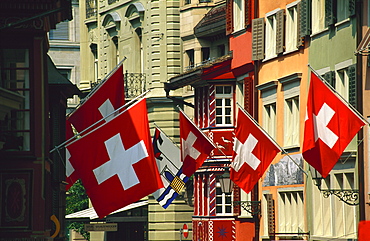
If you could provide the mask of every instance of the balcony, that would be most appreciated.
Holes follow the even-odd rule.
[[[124,77],[125,87],[125,95],[126,99],[131,99],[136,97],[143,93],[147,90],[146,85],[146,81],[145,74],[141,73],[128,73],[127,70]]]

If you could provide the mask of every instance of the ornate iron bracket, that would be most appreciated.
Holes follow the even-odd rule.
[[[261,213],[261,202],[259,201],[234,201],[233,204],[235,206],[241,206],[244,210],[253,215],[257,215]]]
[[[319,189],[325,198],[327,198],[331,195],[335,195],[336,196],[342,201],[349,205],[350,205],[354,206],[359,205],[359,190],[337,190],[333,189],[325,190],[321,190],[319,187]]]

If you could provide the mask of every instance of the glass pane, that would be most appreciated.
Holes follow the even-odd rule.
[[[226,196],[226,204],[231,204],[231,196]]]
[[[231,99],[225,99],[225,106],[231,106]]]
[[[222,99],[216,99],[216,106],[222,106]]]
[[[222,124],[222,117],[216,117],[216,124]]]
[[[216,86],[216,94],[223,94],[223,86]]]
[[[225,117],[225,124],[231,124],[231,118],[229,117]]]
[[[225,207],[226,209],[226,213],[231,213],[232,209],[231,211],[231,206],[227,206]]]
[[[221,206],[217,206],[216,209],[216,213],[222,213],[222,207]]]
[[[225,86],[224,89],[224,94],[231,94],[231,88],[232,90],[231,86]]]
[[[216,115],[222,115],[222,108],[216,108]]]
[[[216,197],[216,203],[221,204],[222,204],[222,197]]]
[[[225,114],[227,115],[231,115],[231,108],[225,108]]]

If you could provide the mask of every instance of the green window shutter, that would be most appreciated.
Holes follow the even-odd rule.
[[[311,1],[307,0],[301,0],[298,5],[298,9],[299,29],[299,37],[304,37],[311,34],[311,5]]]
[[[323,76],[323,77],[329,85],[333,87],[334,89],[335,87],[335,73],[334,71],[330,71],[326,73]]]
[[[276,54],[280,54],[284,52],[284,36],[285,30],[284,25],[285,27],[284,19],[284,15],[285,11],[283,8],[276,13],[277,28],[276,35]]]
[[[325,3],[325,26],[327,27],[332,25],[335,24],[336,20],[336,16],[335,12],[336,12],[335,0],[326,0]]]
[[[348,0],[349,4],[349,9],[348,7],[349,11],[349,15],[350,17],[355,15],[356,13],[356,0]]]
[[[265,27],[264,18],[258,18],[252,20],[252,60],[260,60],[264,59],[264,35]]]
[[[357,106],[357,102],[356,100],[357,96],[357,92],[356,75],[356,66],[355,64],[348,67],[349,87],[349,100],[348,100],[350,104],[356,108]]]
[[[226,5],[226,35],[230,35],[234,30],[233,25],[233,0],[227,0]]]

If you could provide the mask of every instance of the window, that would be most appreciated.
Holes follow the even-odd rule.
[[[340,22],[348,18],[350,13],[349,11],[349,7],[348,0],[338,0],[336,1],[337,7],[336,11],[337,15],[337,22]]]
[[[29,52],[25,49],[2,49],[0,52],[0,91],[1,95],[0,114],[0,149],[10,151],[30,151],[30,94],[29,63]]]
[[[275,139],[276,137],[276,103],[272,103],[270,104],[264,105],[263,122],[263,126],[267,133],[269,133],[270,136]]]
[[[210,58],[210,48],[208,47],[203,47],[205,48],[201,48],[202,61],[208,61]]]
[[[292,51],[297,50],[298,32],[298,20],[297,9],[297,5],[290,7],[287,8],[286,24],[285,39],[285,51],[288,52]]]
[[[279,226],[278,228],[279,232],[285,233],[296,233],[301,230],[305,230],[304,226],[304,222],[302,217],[304,217],[304,204],[303,191],[283,191],[279,192],[278,209],[278,222]]]
[[[274,14],[272,15],[267,17],[266,20],[266,30],[265,49],[265,58],[268,59],[278,56],[276,54],[276,15]]]
[[[239,30],[244,29],[244,25],[245,21],[244,16],[245,16],[244,11],[245,7],[244,4],[245,0],[234,0],[233,13],[233,21],[234,31],[238,31]]]
[[[319,32],[325,29],[325,0],[312,0],[312,33],[314,34]]]
[[[98,55],[97,44],[91,44],[90,46],[92,55],[93,57],[94,63],[93,67],[94,79],[93,81],[96,82],[98,81]]]
[[[233,117],[233,86],[229,85],[217,85],[216,88],[215,98],[216,102],[216,125],[220,126],[223,125],[232,125]]]
[[[49,33],[49,39],[52,40],[69,40],[69,22],[67,21],[63,22],[61,22],[56,25],[56,29],[51,29]]]
[[[219,45],[218,44],[217,49],[218,57],[224,56],[225,54],[225,45],[223,44]]]
[[[222,192],[220,183],[218,181],[216,184],[216,214],[219,215],[228,215],[232,214],[232,195],[230,194],[226,194]]]
[[[194,60],[194,49],[189,49],[191,50],[187,50],[186,53],[187,61],[186,65],[190,67],[193,67],[195,63]]]
[[[284,146],[292,146],[299,145],[299,97],[297,96],[298,97],[290,98],[285,100],[285,112],[284,131]]]

